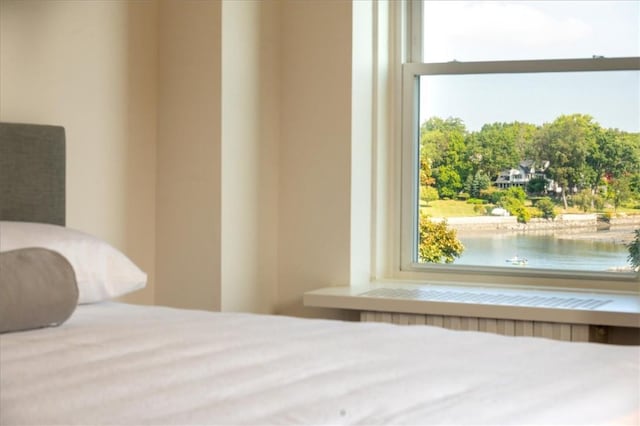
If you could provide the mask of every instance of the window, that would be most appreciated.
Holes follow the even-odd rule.
[[[622,1],[409,1],[406,5],[407,48],[402,80],[402,136],[403,144],[401,269],[408,271],[448,271],[525,276],[597,278],[603,281],[637,279],[628,259],[633,230],[640,228],[640,31],[639,26],[640,2]]]

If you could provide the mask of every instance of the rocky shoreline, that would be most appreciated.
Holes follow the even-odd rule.
[[[617,229],[615,230],[603,230],[592,232],[577,233],[557,234],[555,238],[562,240],[587,240],[605,242],[616,244],[622,244],[627,245],[631,243],[634,237],[634,229]]]
[[[499,233],[519,233],[552,234],[558,239],[571,240],[586,240],[606,242],[617,244],[628,244],[634,239],[634,229],[640,229],[640,215],[613,218],[607,223],[599,221],[596,215],[591,214],[587,215],[562,215],[554,220],[534,219],[526,224],[518,223],[515,217],[463,217],[447,218],[447,222],[450,227],[456,230],[459,236],[471,235],[475,236]]]

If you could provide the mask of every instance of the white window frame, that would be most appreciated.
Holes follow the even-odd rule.
[[[400,87],[402,109],[400,121],[402,149],[401,158],[401,189],[399,277],[422,279],[436,275],[440,277],[456,275],[456,280],[471,281],[525,283],[529,285],[571,288],[634,291],[639,289],[639,274],[632,272],[606,272],[588,271],[582,272],[532,268],[520,269],[463,265],[417,263],[418,233],[418,206],[419,182],[417,177],[419,172],[419,77],[425,75],[450,75],[516,73],[544,73],[599,71],[640,71],[640,57],[613,58],[565,59],[471,62],[422,63],[422,2],[418,0],[408,0],[404,6],[399,26],[404,42],[402,72]]]

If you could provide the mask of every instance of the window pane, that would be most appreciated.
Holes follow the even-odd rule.
[[[589,72],[481,75],[441,75],[420,77],[420,198],[421,236],[418,249],[420,262],[446,262],[468,265],[595,271],[629,271],[627,243],[631,241],[634,229],[640,226],[640,73],[636,71]],[[446,218],[447,230],[433,228]],[[446,231],[457,230],[448,240]],[[446,249],[437,252],[438,244]]]
[[[482,1],[440,1],[426,0],[423,5],[424,33],[424,62],[476,61],[577,58],[590,58],[594,56],[617,57],[640,56],[640,2],[636,1]]]

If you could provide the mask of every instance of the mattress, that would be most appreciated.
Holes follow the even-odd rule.
[[[4,425],[223,425],[311,424],[315,425],[372,424],[637,424],[640,407],[640,347],[560,342],[537,338],[509,337],[476,332],[453,331],[427,326],[404,326],[374,323],[356,323],[236,313],[218,313],[106,302],[80,306],[63,326],[0,335],[0,423]]]

